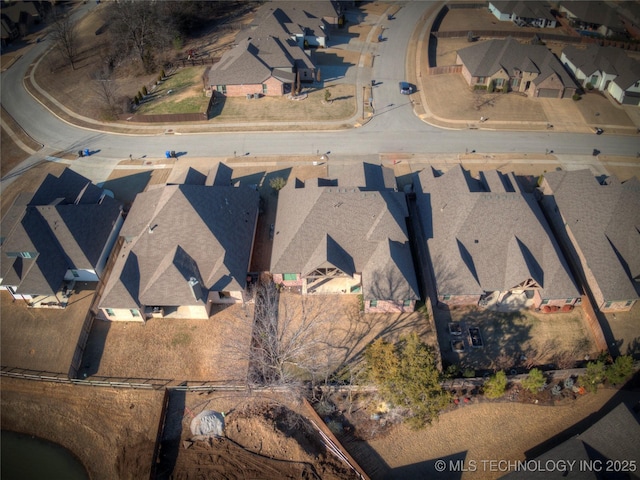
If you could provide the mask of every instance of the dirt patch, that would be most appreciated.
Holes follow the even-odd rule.
[[[34,435],[60,444],[73,452],[84,465],[92,479],[137,478],[149,477],[157,430],[160,419],[163,391],[150,390],[113,389],[21,380],[3,377],[1,402],[2,414],[1,421],[3,429]]]
[[[169,319],[150,319],[146,323],[94,321],[83,358],[80,375],[149,378],[202,381],[216,381],[242,384],[246,377],[247,367],[246,360],[237,352],[242,344],[248,349],[250,331],[245,325],[251,323],[252,315],[250,308],[239,305],[233,305],[223,309],[216,306],[209,320]]]
[[[80,338],[85,319],[94,295],[95,283],[78,283],[74,289],[66,309],[31,308],[23,301],[13,299],[7,290],[0,291],[1,341],[1,353],[2,365],[42,371],[68,374],[77,345]],[[56,344],[56,349],[50,346]]]

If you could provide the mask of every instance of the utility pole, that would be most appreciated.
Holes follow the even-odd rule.
[[[362,115],[363,121],[365,118],[365,94],[366,88],[363,84],[363,88],[362,107]]]

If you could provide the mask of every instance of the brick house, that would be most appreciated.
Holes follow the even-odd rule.
[[[208,319],[213,304],[230,304],[244,301],[258,212],[259,198],[257,190],[241,187],[193,184],[163,186],[138,194],[121,230],[123,244],[99,302],[100,318],[113,321],[143,321],[152,317]]]
[[[565,98],[571,98],[576,91],[576,86],[574,80],[554,55],[545,46],[521,44],[512,38],[490,40],[467,47],[458,51],[456,63],[462,65],[462,74],[469,86],[476,88],[480,87],[498,91],[510,91],[526,93],[530,97]]]
[[[458,164],[442,175],[437,175],[430,167],[423,170],[413,179],[421,226],[427,243],[426,248],[430,257],[438,303],[445,306],[464,305],[482,305],[504,309],[540,308],[544,311],[559,309],[570,310],[581,296],[569,272],[568,266],[533,195],[524,191],[513,174],[503,174],[495,170],[482,172],[479,179],[473,178]]]
[[[640,297],[640,190],[640,181],[636,176],[622,183],[613,176],[598,181],[588,169],[575,171],[557,171],[546,173],[541,182],[540,189],[543,194],[542,205],[564,247],[569,253],[580,275],[592,294],[597,307],[604,312],[630,310]]]
[[[304,295],[362,294],[364,312],[409,312],[414,310],[419,294],[409,243],[406,224],[408,213],[405,195],[391,188],[368,186],[353,186],[349,180],[312,179],[305,182],[291,181],[279,193],[270,270],[276,283],[296,288]],[[373,172],[375,165],[361,164],[340,172],[343,179],[365,177],[354,173],[353,168]],[[384,182],[385,174],[381,173],[376,177]]]

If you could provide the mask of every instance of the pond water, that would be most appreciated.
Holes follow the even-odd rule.
[[[4,480],[12,480],[16,479],[23,480],[41,479],[88,480],[89,477],[84,467],[76,457],[68,450],[58,444],[25,434],[2,430],[0,434],[0,477]]]

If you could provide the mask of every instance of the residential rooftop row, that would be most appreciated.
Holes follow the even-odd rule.
[[[442,174],[429,167],[415,174],[408,192],[397,192],[395,175],[389,167],[364,163],[329,167],[329,177],[301,181],[292,177],[278,193],[275,223],[270,227],[271,273],[276,283],[305,295],[361,295],[364,312],[411,312],[420,298],[433,291],[439,306],[470,305],[511,309],[570,310],[582,299],[582,283],[589,288],[597,308],[603,311],[630,310],[640,295],[640,181],[635,177],[623,183],[612,177],[598,179],[588,170],[546,172],[534,193],[526,191],[515,174],[487,170],[475,179],[459,165]],[[0,287],[33,306],[64,307],[74,281],[105,281],[98,305],[101,319],[143,321],[152,317],[209,318],[213,305],[249,301],[249,286],[261,272],[250,272],[261,201],[257,190],[232,181],[232,171],[221,163],[195,183],[163,185],[138,194],[124,221],[120,203],[70,169],[58,176],[49,175],[34,193],[20,195],[2,220]],[[111,264],[105,267],[112,248]]]

